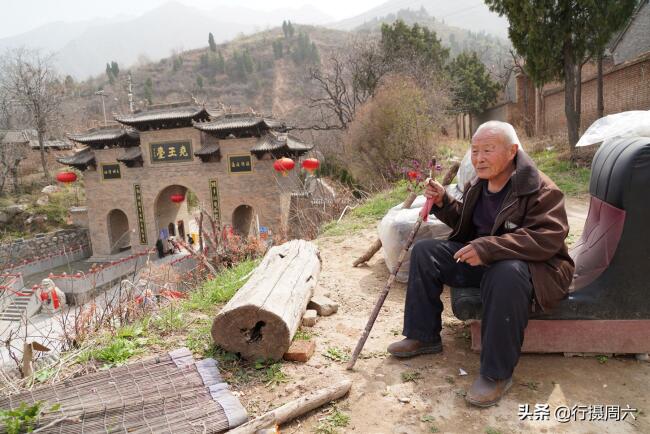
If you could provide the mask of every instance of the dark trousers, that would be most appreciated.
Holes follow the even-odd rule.
[[[412,249],[405,307],[404,326],[403,333],[406,337],[424,342],[439,342],[442,325],[441,318],[443,307],[440,297],[444,285],[455,287],[480,287],[483,310],[481,333],[482,350],[480,355],[481,367],[481,375],[497,380],[510,378],[519,359],[532,298],[533,289],[528,264],[519,260],[506,260],[494,262],[488,266],[471,266],[465,263],[457,263],[453,256],[465,244],[446,240],[431,239],[418,241]]]

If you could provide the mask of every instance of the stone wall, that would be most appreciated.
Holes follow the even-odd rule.
[[[69,251],[83,246],[85,250],[89,250],[90,242],[88,230],[84,228],[68,229],[42,234],[38,234],[31,238],[14,240],[13,242],[0,244],[0,269],[8,268],[12,264],[20,264],[26,261],[30,262],[35,260],[39,260],[58,255],[66,250]]]

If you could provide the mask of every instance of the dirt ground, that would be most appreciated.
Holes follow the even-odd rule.
[[[479,371],[479,354],[470,350],[469,327],[451,314],[448,290],[444,292],[443,333],[443,354],[421,356],[407,360],[397,360],[386,353],[386,346],[401,338],[405,285],[396,282],[387,299],[354,371],[346,371],[344,362],[333,361],[323,355],[330,347],[351,353],[388,274],[381,252],[370,261],[367,267],[353,268],[351,264],[375,238],[375,229],[368,229],[357,235],[320,238],[316,241],[320,249],[323,265],[316,292],[330,297],[341,305],[337,314],[320,319],[312,331],[317,353],[306,364],[284,363],[282,368],[291,380],[272,389],[261,386],[236,391],[241,401],[250,412],[260,414],[309,391],[332,384],[343,378],[349,378],[354,382],[350,394],[336,404],[339,410],[350,416],[349,424],[337,432],[382,433],[421,433],[438,432],[471,433],[559,432],[602,433],[650,432],[649,409],[650,363],[638,361],[633,357],[598,358],[594,357],[565,357],[561,355],[523,355],[515,372],[513,387],[497,406],[487,409],[477,409],[465,403],[464,394]],[[554,415],[555,408],[562,405],[611,405],[639,409],[635,420],[629,415],[624,421],[558,422]],[[283,433],[313,432],[327,415],[328,405],[281,428]],[[571,217],[572,238],[577,241],[586,213],[585,201],[568,201],[567,208]],[[548,421],[519,420],[519,404],[529,404],[532,412],[535,404],[550,404],[550,416]],[[403,381],[405,372],[407,377],[419,377],[412,381]],[[460,376],[460,368],[469,375]]]

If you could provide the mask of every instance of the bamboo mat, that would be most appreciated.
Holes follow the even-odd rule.
[[[30,404],[40,401],[46,402],[43,408],[48,409],[54,404],[61,405],[57,411],[44,414],[39,423],[41,427],[65,417],[67,419],[39,432],[52,433],[218,433],[242,424],[247,420],[246,411],[221,378],[216,361],[210,358],[194,362],[191,352],[184,347],[164,355],[68,380],[62,383],[44,386],[0,399],[0,408],[16,408],[22,401]]]

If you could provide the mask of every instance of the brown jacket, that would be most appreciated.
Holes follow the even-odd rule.
[[[491,235],[474,239],[474,229],[472,221],[472,213],[486,181],[476,178],[466,185],[462,204],[446,194],[441,208],[434,206],[432,211],[435,216],[453,229],[449,240],[468,243],[473,245],[483,263],[487,265],[496,261],[508,259],[518,259],[528,262],[532,278],[536,304],[543,310],[550,309],[566,296],[573,276],[574,265],[565,242],[569,229],[563,194],[553,182],[542,172],[535,165],[528,155],[520,150],[515,158],[516,169],[511,178],[511,187],[495,220]]]

